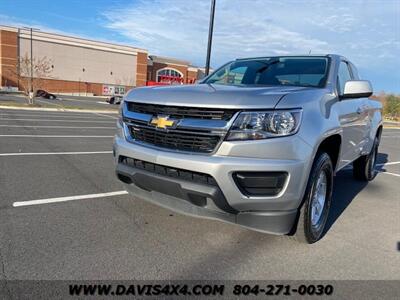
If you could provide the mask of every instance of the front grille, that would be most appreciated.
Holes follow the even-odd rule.
[[[192,182],[210,185],[217,186],[215,179],[210,175],[198,172],[194,172],[182,169],[174,168],[169,167],[144,161],[136,159],[123,156],[119,156],[119,162],[126,165],[140,169],[145,170],[152,173],[174,178],[176,178]]]
[[[174,150],[195,152],[204,153],[212,153],[221,139],[221,136],[202,133],[198,133],[189,131],[171,130],[158,130],[152,127],[128,125],[132,139],[153,145]]]
[[[233,115],[237,112],[237,110],[227,109],[198,108],[189,107],[171,106],[137,103],[131,102],[127,102],[127,107],[129,111],[141,113],[146,114],[150,114],[154,116],[161,115],[167,115],[172,118],[178,119],[187,118],[204,119],[223,120],[227,121],[231,119]]]

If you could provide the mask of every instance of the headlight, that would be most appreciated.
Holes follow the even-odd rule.
[[[301,109],[295,109],[291,110],[281,110],[265,112],[241,112],[234,122],[227,136],[227,140],[252,140],[263,139],[271,137],[286,136],[294,134],[297,132],[301,121]]]

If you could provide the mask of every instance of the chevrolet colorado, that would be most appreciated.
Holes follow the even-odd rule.
[[[285,56],[238,59],[223,66],[197,84],[176,86],[156,86],[132,89],[123,100],[114,143],[114,152],[117,176],[134,196],[184,214],[230,222],[255,230],[275,234],[291,235],[302,242],[314,243],[324,235],[332,200],[333,175],[347,165],[352,164],[354,177],[359,180],[370,181],[376,176],[375,165],[382,128],[381,103],[368,99],[373,90],[369,81],[360,80],[355,66],[347,59],[339,55],[330,55]]]

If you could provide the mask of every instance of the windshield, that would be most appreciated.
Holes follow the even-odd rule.
[[[319,87],[325,86],[328,70],[328,57],[273,57],[271,58],[249,59],[237,60],[227,64],[214,72],[204,83],[213,84],[254,86],[252,85],[275,86],[296,86]]]

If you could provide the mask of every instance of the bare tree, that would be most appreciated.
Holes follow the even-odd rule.
[[[42,57],[42,58],[33,59],[34,77],[33,86],[33,90],[35,90],[43,88],[44,80],[44,79],[48,79],[51,78],[51,74],[53,70],[52,67],[52,61],[46,57]]]
[[[26,54],[20,58],[16,69],[12,69],[9,71],[12,78],[16,78],[19,83],[19,88],[20,86],[27,96],[31,90],[35,92],[35,91],[39,89],[43,89],[44,81],[46,79],[51,78],[52,68],[52,61],[46,57],[36,58],[35,56],[32,61],[33,75],[33,79],[31,82],[31,58]]]

